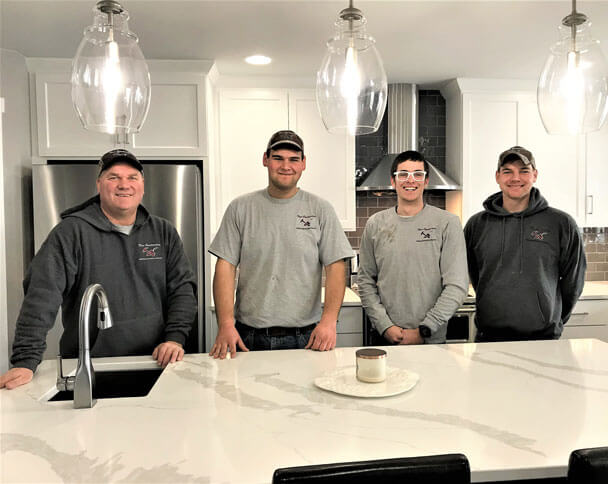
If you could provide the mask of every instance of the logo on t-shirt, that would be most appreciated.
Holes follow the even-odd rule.
[[[419,242],[423,242],[432,241],[436,240],[436,227],[424,227],[422,228],[417,228],[418,233],[416,241]]]
[[[158,243],[147,243],[145,244],[138,244],[139,256],[138,260],[161,260],[162,258],[161,249],[161,245]]]
[[[318,229],[318,219],[316,215],[296,215],[296,229],[305,229],[303,230]]]

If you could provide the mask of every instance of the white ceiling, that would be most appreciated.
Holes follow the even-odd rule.
[[[368,20],[368,31],[375,37],[390,82],[414,82],[425,85],[433,85],[454,77],[536,79],[541,70],[550,45],[558,39],[557,26],[570,9],[571,1],[433,1],[393,1],[355,0],[355,6],[361,9]],[[324,54],[326,40],[333,35],[333,24],[340,10],[348,5],[347,0],[218,1],[198,0],[123,0],[123,5],[131,14],[130,28],[139,36],[144,55],[151,59],[214,59],[221,76],[281,76],[313,78]],[[83,28],[91,23],[95,0],[0,0],[2,47],[18,51],[27,57],[72,57],[81,39]],[[608,55],[608,1],[578,0],[578,10],[588,15],[593,23],[593,32]],[[244,63],[242,58],[256,52],[273,57],[273,61],[269,66],[253,67]]]

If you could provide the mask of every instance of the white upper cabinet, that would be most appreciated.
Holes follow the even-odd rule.
[[[33,111],[34,151],[41,158],[76,157],[86,158],[90,157],[97,158],[106,151],[117,146],[126,147],[139,157],[173,158],[179,157],[200,158],[207,155],[207,131],[205,95],[206,70],[202,67],[203,72],[180,71],[180,61],[171,62],[172,69],[167,69],[168,62],[158,61],[161,68],[154,70],[155,62],[150,61],[152,96],[148,115],[140,133],[130,135],[124,140],[119,140],[116,136],[86,130],[82,127],[71,101],[70,69],[55,68],[50,71],[43,68],[32,71],[35,107]],[[65,66],[65,62],[59,60],[60,66]]]
[[[608,226],[608,191],[606,187],[608,178],[608,121],[601,130],[587,135],[586,156],[586,188],[585,211],[585,225],[592,227],[604,227]]]
[[[548,135],[545,131],[537,109],[534,84],[521,81],[506,81],[457,79],[441,90],[447,102],[447,172],[461,182],[462,192],[448,192],[448,204],[452,207],[460,207],[463,225],[474,214],[484,209],[482,203],[491,194],[499,191],[495,176],[499,153],[512,146],[520,144],[534,153],[538,173],[537,186],[550,205],[571,214],[580,226],[584,224],[585,180],[584,137]]]
[[[274,132],[284,129],[291,129],[302,136],[307,163],[299,183],[300,187],[329,201],[333,206],[345,230],[355,230],[354,137],[345,135],[330,135],[325,129],[317,111],[314,90],[302,89],[220,88],[218,95],[218,158],[214,164],[215,174],[215,219],[212,231],[216,231],[226,208],[231,201],[238,196],[267,186],[267,171],[263,166],[262,161],[268,140]]]

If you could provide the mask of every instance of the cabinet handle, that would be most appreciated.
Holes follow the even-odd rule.
[[[573,316],[577,315],[581,316],[585,316],[589,315],[589,312],[574,312],[570,315]]]
[[[587,202],[586,213],[589,214],[593,214],[593,195],[588,195],[587,198]]]

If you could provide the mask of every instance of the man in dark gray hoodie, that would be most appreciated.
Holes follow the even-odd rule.
[[[61,214],[62,221],[53,229],[32,261],[24,281],[25,296],[17,322],[11,360],[13,368],[0,377],[0,388],[14,388],[31,380],[46,347],[46,335],[53,325],[60,305],[62,309],[63,332],[60,342],[60,354],[65,357],[76,357],[78,353],[78,327],[80,303],[86,287],[99,282],[106,291],[114,323],[111,328],[98,332],[96,326],[91,328],[91,355],[95,357],[150,354],[163,366],[181,359],[184,353],[183,346],[196,315],[195,280],[177,231],[168,221],[149,214],[141,204],[144,191],[143,165],[127,150],[113,150],[102,156],[97,184],[98,195]]]
[[[583,288],[586,262],[581,235],[572,217],[561,211],[550,207],[537,188],[533,187],[538,174],[532,152],[516,145],[500,154],[496,174],[496,180],[501,190],[487,198],[483,205],[485,210],[471,217],[465,227],[469,273],[472,284],[476,292],[476,309],[477,341],[494,341],[548,339],[558,339]]]

